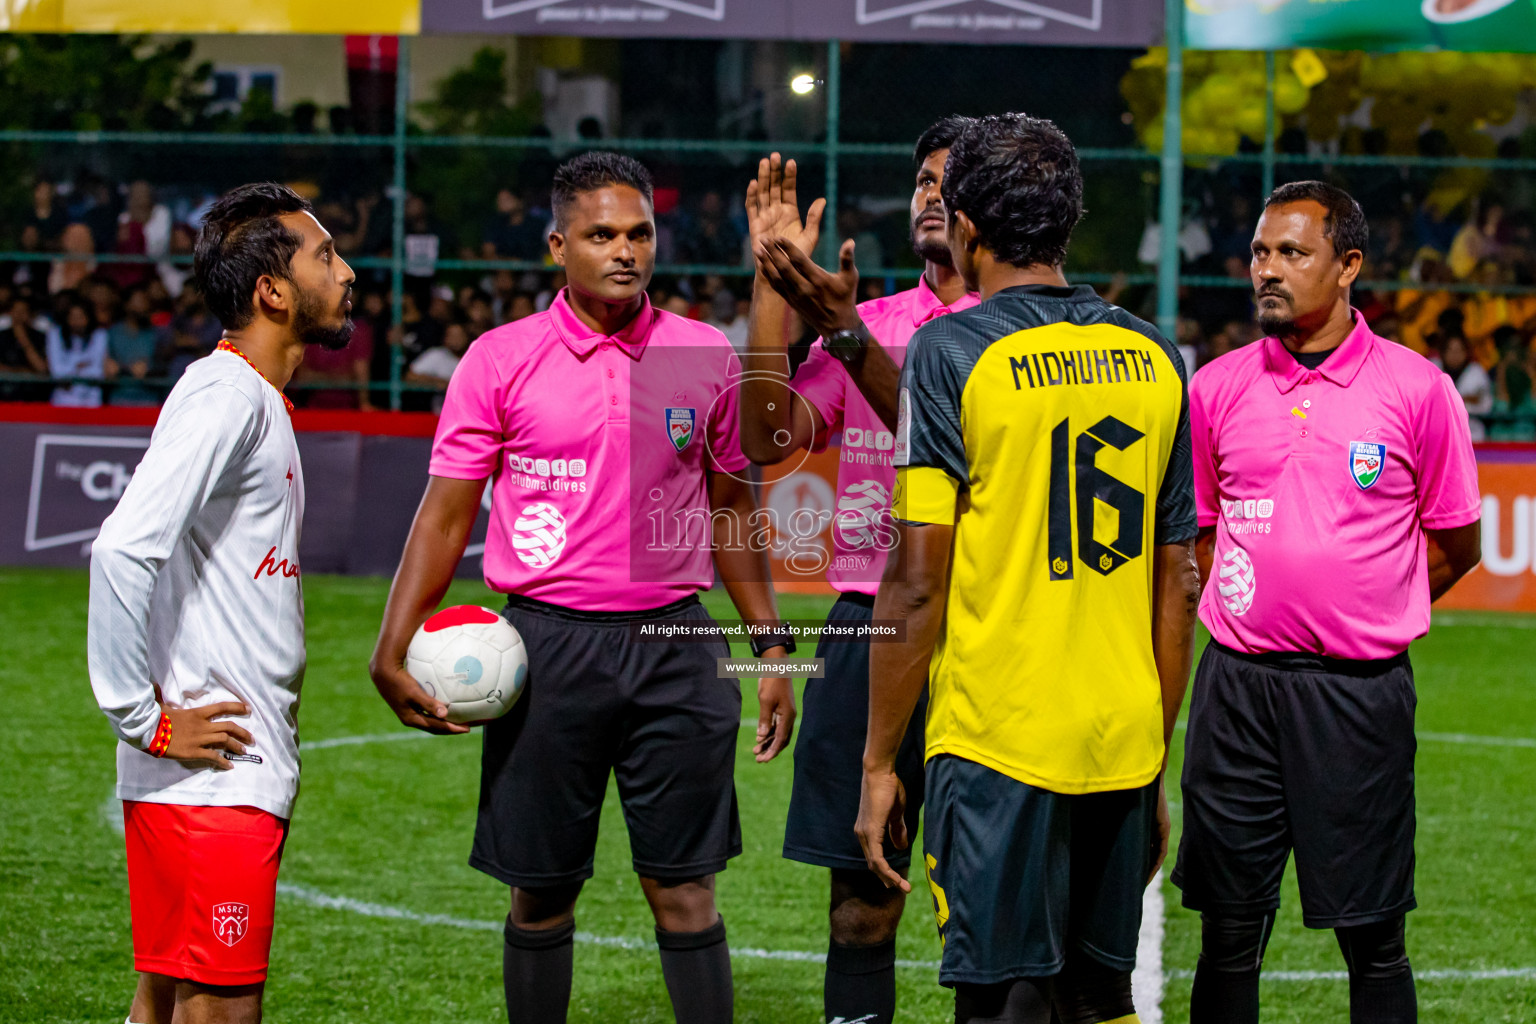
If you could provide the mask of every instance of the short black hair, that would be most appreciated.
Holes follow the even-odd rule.
[[[918,139],[914,149],[914,172],[920,170],[925,161],[936,151],[948,149],[965,129],[975,122],[974,118],[961,115],[949,115],[937,121],[926,129]]]
[[[649,203],[654,203],[654,187],[651,175],[644,165],[630,156],[607,151],[593,151],[578,156],[558,167],[555,173],[552,191],[552,205],[558,230],[564,230],[569,207],[579,195],[614,186],[627,186],[639,191]]]
[[[251,300],[258,280],[264,275],[289,280],[292,257],[302,247],[302,236],[280,223],[280,215],[313,211],[310,203],[291,189],[281,184],[267,182],[243,185],[222,196],[207,210],[195,245],[194,278],[205,299],[206,305],[227,331],[247,327],[255,318]]]
[[[974,119],[952,143],[940,193],[950,214],[965,213],[978,230],[980,242],[1000,260],[1014,266],[1059,266],[1065,259],[1072,232],[1083,215],[1083,181],[1077,155],[1071,141],[1053,122],[1019,112]]]
[[[1336,255],[1342,256],[1353,249],[1365,254],[1368,242],[1367,220],[1358,202],[1344,190],[1323,181],[1309,180],[1284,184],[1274,189],[1265,201],[1265,209],[1275,206],[1306,201],[1315,201],[1327,210],[1323,227],[1324,235],[1332,244]]]

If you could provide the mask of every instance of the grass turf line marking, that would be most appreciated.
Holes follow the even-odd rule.
[[[1435,612],[1432,622],[1434,626],[1531,629],[1536,629],[1536,616],[1524,615],[1516,616],[1480,615],[1476,613],[1447,613]]]
[[[1498,736],[1420,731],[1416,731],[1416,738],[1423,741],[1457,744],[1536,749],[1536,738]],[[1186,723],[1182,721],[1175,724],[1175,730],[1181,732],[1186,729]]]
[[[1524,748],[1536,748],[1536,739],[1520,737],[1509,737],[1474,735],[1455,733],[1418,732],[1417,737],[1421,740],[1426,740],[1434,742]]]
[[[398,732],[335,737],[301,743],[301,753],[339,747],[428,738],[431,734],[412,729]],[[1536,738],[1488,736],[1457,733],[1425,732],[1417,732],[1418,739],[1432,742],[1536,749]],[[739,725],[743,729],[756,729],[758,721],[752,718],[742,718]],[[1186,726],[1181,722],[1175,727],[1182,731]]]
[[[337,910],[374,918],[497,933],[503,929],[503,922],[461,918],[439,914],[425,914],[407,909],[328,894],[301,884],[280,881],[276,887],[279,894],[325,909]],[[1451,969],[1415,969],[1415,978],[1421,980],[1460,980],[1464,981],[1536,979],[1536,967],[1471,970]],[[732,947],[732,957],[818,964],[825,964],[825,954],[804,951],[763,949],[755,947]],[[1262,977],[1270,982],[1306,982],[1347,980],[1347,973],[1342,971],[1297,971],[1269,970]],[[635,951],[651,950],[655,943],[633,938],[597,935],[578,931],[575,940],[584,944]],[[118,835],[123,833],[122,805],[115,796],[109,796],[101,808],[103,816]],[[903,968],[937,970],[939,961],[898,959],[895,966]],[[1193,978],[1193,970],[1173,969],[1162,972],[1167,979],[1188,980]],[[1153,1018],[1144,1016],[1143,1020],[1149,1024]]]
[[[435,914],[425,914],[401,908],[332,895],[295,883],[279,882],[277,887],[280,894],[326,909],[340,910],[376,918],[499,933],[503,923]],[[1536,979],[1536,967],[1474,970],[1448,969],[1415,969],[1415,978],[1421,980],[1483,980]],[[816,964],[825,964],[825,954],[804,951],[778,950],[733,946],[730,951],[733,958],[759,959]],[[578,931],[574,937],[579,943],[634,951],[653,950],[654,942],[633,938],[604,936]],[[1266,970],[1261,978],[1273,982],[1306,982],[1347,980],[1347,972]],[[938,961],[897,959],[896,967],[935,970],[940,966]],[[1158,974],[1174,979],[1189,980],[1195,973],[1189,969],[1159,970]],[[1161,1000],[1144,1002],[1138,990],[1137,1006],[1160,1006]],[[1143,1024],[1160,1024],[1160,1019],[1142,1012]],[[1157,902],[1161,903],[1161,885],[1148,888],[1157,892]],[[1142,936],[1148,936],[1145,915]],[[1143,971],[1138,963],[1137,976]],[[1161,983],[1156,994],[1161,996]]]
[[[325,909],[345,911],[369,917],[472,930],[498,932],[503,930],[502,922],[461,918],[439,914],[425,914],[397,907],[327,894],[307,886],[279,881],[277,888],[279,894]],[[743,958],[824,964],[825,954],[801,951],[777,950],[733,946],[730,951],[733,958]],[[578,931],[574,938],[578,943],[635,951],[654,949],[654,942],[634,938],[607,936]],[[938,969],[938,961],[896,960],[897,967]]]
[[[1453,969],[1413,969],[1415,980],[1441,980],[1464,981],[1523,979],[1536,979],[1536,967],[1520,968],[1499,968],[1479,970]],[[1333,971],[1269,970],[1265,969],[1260,976],[1262,981],[1285,982],[1341,981],[1349,979],[1346,971]],[[1177,969],[1168,972],[1170,979],[1192,980],[1195,972],[1188,969]]]
[[[377,734],[346,736],[301,742],[300,753],[338,747],[370,744],[380,742],[390,742],[428,738],[431,734],[415,729],[409,729],[405,731]]]
[[[1137,960],[1132,975],[1133,1005],[1138,1008],[1140,1024],[1163,1024],[1162,1007],[1165,989],[1165,976],[1163,966],[1163,951],[1165,924],[1165,913],[1162,870],[1160,870],[1144,891],[1142,903],[1142,919],[1138,942]]]
[[[1164,926],[1164,900],[1160,876],[1145,892],[1138,964],[1133,976],[1136,1005],[1152,1008],[1142,1013],[1143,1024],[1161,1024],[1161,1005],[1166,979],[1192,980],[1194,971],[1186,969],[1165,970],[1161,961]],[[503,923],[426,913],[329,894],[302,884],[278,881],[277,893],[320,908],[348,912],[373,918],[491,932],[501,931]],[[1536,968],[1500,968],[1483,970],[1434,969],[1415,971],[1415,978],[1423,980],[1481,980],[1536,979]],[[335,737],[301,744],[301,751],[427,738],[430,734],[415,729],[402,732]],[[764,949],[756,947],[732,947],[732,957],[815,964],[825,964],[825,954],[806,951]],[[650,950],[654,944],[641,939],[576,932],[575,940],[583,944],[634,951]],[[1262,978],[1274,982],[1302,982],[1348,980],[1346,971],[1282,971],[1266,971]],[[104,802],[101,813],[110,827],[120,835],[124,830],[122,803],[113,795]],[[939,961],[897,959],[897,968],[938,970]],[[1454,742],[1500,741],[1498,737],[1465,737],[1455,734]],[[741,719],[741,727],[756,727],[756,719]],[[1536,741],[1516,740],[1512,745],[1536,745]]]

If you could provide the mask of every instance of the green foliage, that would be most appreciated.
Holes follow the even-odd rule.
[[[1401,155],[1415,154],[1420,131],[1437,128],[1448,136],[1456,155],[1479,157],[1493,156],[1494,142],[1482,129],[1506,123],[1515,115],[1522,90],[1536,87],[1536,55],[1411,51],[1369,55],[1357,52],[1299,50],[1276,53],[1275,105],[1278,131],[1300,127],[1314,143],[1343,142],[1345,152],[1361,152],[1360,132],[1346,128],[1343,120],[1372,98],[1371,126],[1383,133],[1386,153]],[[1182,142],[1187,154],[1227,155],[1236,151],[1243,137],[1262,144],[1265,125],[1264,55],[1259,52],[1223,51],[1185,51]],[[1140,139],[1148,149],[1161,151],[1167,50],[1156,48],[1136,60],[1120,84]]]
[[[506,52],[489,46],[475,52],[468,64],[450,73],[437,84],[435,98],[415,105],[433,133],[508,136],[525,136],[537,121],[541,110],[541,100],[537,93],[531,93],[516,103],[509,102],[509,90],[505,66]]]
[[[237,113],[223,115],[218,126],[229,131],[248,133],[279,133],[291,129],[291,117],[275,108],[271,94],[265,91],[252,89],[247,95]]]
[[[11,129],[56,130],[178,130],[200,126],[209,98],[205,90],[213,69],[207,62],[191,67],[192,40],[152,43],[142,35],[13,35],[0,42],[0,127]]]
[[[542,117],[542,97],[534,90],[512,103],[505,67],[506,52],[487,46],[477,51],[466,65],[455,70],[437,83],[434,98],[415,105],[419,120],[415,128],[439,135],[527,136]],[[497,188],[517,186],[525,155],[514,150],[469,146],[429,150],[414,159],[410,174],[412,190],[429,198],[434,215],[465,241],[478,239],[482,227],[480,220]]]

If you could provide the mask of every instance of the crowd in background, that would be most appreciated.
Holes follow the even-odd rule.
[[[1536,178],[1528,172],[1492,172],[1455,168],[1419,178],[1395,167],[1352,167],[1347,185],[1365,209],[1369,222],[1369,247],[1359,279],[1391,286],[1356,290],[1353,301],[1375,331],[1431,359],[1453,377],[1466,402],[1476,440],[1536,440],[1536,407],[1531,386],[1536,374]],[[1185,221],[1179,238],[1186,271],[1243,282],[1238,288],[1185,288],[1180,305],[1179,341],[1203,362],[1257,338],[1248,283],[1249,247],[1260,206],[1249,189],[1232,189],[1223,196],[1219,186],[1203,196],[1204,214]],[[1499,155],[1512,158],[1520,155],[1510,139]]]
[[[42,401],[65,405],[156,405],[188,363],[214,349],[221,333],[190,280],[189,258],[201,215],[213,195],[180,191],[163,197],[145,180],[117,186],[87,174],[63,187],[42,179],[33,188],[31,210],[20,224],[0,224],[0,238],[41,259],[0,264],[0,399]],[[1472,195],[1451,175],[1416,186],[1409,176],[1387,169],[1353,170],[1351,185],[1372,217],[1364,280],[1396,283],[1396,287],[1357,291],[1354,301],[1376,331],[1434,360],[1457,380],[1478,438],[1536,440],[1536,293],[1517,291],[1536,284],[1536,180],[1519,174],[1485,176]],[[355,335],[345,351],[308,353],[292,389],[298,405],[330,409],[387,409],[397,353],[406,409],[433,410],[462,353],[486,330],[545,309],[565,282],[547,259],[548,197],[504,188],[486,199],[487,216],[476,231],[444,224],[423,195],[407,196],[401,322],[393,326],[389,269],[360,265],[354,303]],[[1179,240],[1185,273],[1233,280],[1234,287],[1185,287],[1177,339],[1194,366],[1258,338],[1247,281],[1249,244],[1259,205],[1246,184],[1224,190],[1215,182],[1182,227]],[[745,269],[750,263],[740,197],[707,190],[691,198],[663,186],[656,193],[659,264]],[[739,348],[745,345],[751,280],[741,272],[658,276],[650,292],[656,306],[716,325]],[[389,204],[377,191],[355,196],[312,195],[320,219],[348,258],[390,256],[393,228]],[[858,239],[861,267],[895,264],[888,235],[862,207],[852,204],[839,214],[839,232]],[[1153,289],[1129,287],[1119,276],[1101,289],[1108,298],[1150,319]],[[522,261],[528,270],[443,267],[443,260]],[[910,283],[866,273],[864,298]],[[99,261],[107,253],[138,259],[133,262]],[[887,210],[883,218],[906,220],[903,210]]]

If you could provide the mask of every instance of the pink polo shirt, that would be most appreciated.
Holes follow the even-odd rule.
[[[892,466],[893,436],[855,384],[844,365],[816,343],[794,377],[791,387],[819,411],[828,430],[813,446],[814,452],[824,450],[833,432],[842,431],[837,488],[837,509],[832,526],[833,556],[827,572],[828,583],[837,591],[875,595],[884,568],[888,546],[880,539],[892,533],[878,528],[879,516],[888,510],[896,472]],[[910,341],[917,329],[933,318],[974,306],[980,301],[976,294],[967,294],[950,306],[943,305],[923,277],[915,288],[860,304],[857,309],[866,326],[900,368]]]
[[[631,611],[659,607],[713,584],[706,470],[742,472],[748,463],[740,448],[736,404],[740,366],[731,344],[713,327],[652,308],[648,300],[632,323],[612,338],[596,334],[576,316],[563,290],[548,310],[484,333],[471,346],[450,381],[434,444],[429,473],[455,479],[494,479],[483,570],[489,588],[570,608],[592,611]]]
[[[1429,629],[1430,609],[1424,530],[1465,526],[1481,518],[1477,469],[1464,408],[1449,377],[1421,356],[1374,335],[1356,311],[1356,327],[1317,370],[1307,370],[1273,337],[1225,355],[1200,370],[1190,383],[1191,422],[1198,523],[1217,527],[1213,564],[1199,614],[1217,642],[1247,652],[1309,652],[1342,659],[1371,660],[1394,657]]]

